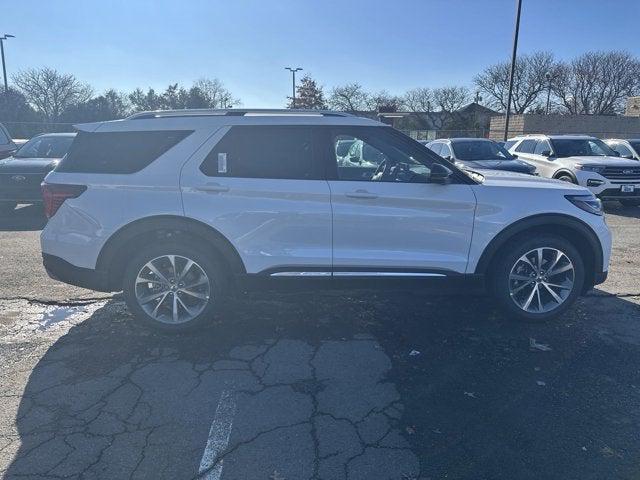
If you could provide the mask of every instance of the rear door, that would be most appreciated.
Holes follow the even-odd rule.
[[[182,171],[181,184],[185,215],[211,225],[226,237],[237,250],[248,272],[281,275],[312,274],[329,275],[331,264],[331,210],[328,183],[323,179],[324,171],[316,151],[316,133],[309,126],[242,126],[224,127],[199,149]]]
[[[465,273],[471,239],[476,199],[471,187],[462,180],[454,180],[449,186],[425,182],[436,157],[393,130],[385,127],[346,127],[328,129],[325,136],[328,173],[333,213],[333,260],[334,276],[346,275],[353,276],[392,276],[440,275],[454,272]],[[360,163],[345,165],[342,159],[335,155],[335,147],[340,141],[348,139],[360,144],[363,153]]]

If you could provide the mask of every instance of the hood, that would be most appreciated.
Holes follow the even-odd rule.
[[[456,163],[460,163],[465,167],[470,168],[504,170],[522,173],[531,173],[536,170],[534,166],[523,161],[515,159],[488,159],[486,160],[469,161],[463,160],[457,160]]]
[[[9,157],[0,161],[0,174],[34,174],[41,173],[45,174],[54,169],[60,159],[44,158],[21,158]]]
[[[586,194],[591,194],[590,190],[584,187],[570,183],[548,178],[505,171],[491,170],[484,170],[480,172],[484,177],[483,185],[518,188],[531,188],[561,190],[566,191],[568,194],[584,192]]]
[[[604,165],[608,167],[638,167],[639,163],[637,160],[625,159],[613,156],[573,156],[571,157],[560,157],[559,160],[564,161],[571,161],[582,164]]]

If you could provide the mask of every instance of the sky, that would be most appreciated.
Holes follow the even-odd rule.
[[[328,91],[334,86],[356,81],[373,92],[384,89],[395,95],[420,86],[472,85],[472,77],[488,65],[510,58],[516,0],[102,0],[0,0],[0,35],[7,33],[17,37],[4,42],[8,75],[24,69],[49,66],[91,84],[98,93],[110,88],[126,91],[139,87],[161,90],[176,82],[187,87],[199,77],[219,78],[246,107],[283,107],[291,89],[291,75],[284,66],[301,67]],[[547,50],[565,60],[589,50],[623,49],[640,56],[640,0],[523,0],[519,53]]]

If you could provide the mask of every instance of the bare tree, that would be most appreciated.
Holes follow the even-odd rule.
[[[241,101],[237,98],[234,98],[231,92],[225,88],[222,82],[216,78],[212,79],[202,78],[193,83],[193,88],[197,88],[203,95],[206,103],[209,108],[229,108],[240,105]]]
[[[391,94],[385,90],[380,91],[369,95],[367,105],[368,109],[383,112],[394,112],[399,110],[403,104],[402,98]]]
[[[93,95],[92,89],[87,85],[82,83],[73,75],[60,73],[53,69],[45,67],[38,69],[31,69],[20,72],[12,77],[14,84],[25,97],[28,103],[32,105],[48,121],[57,121],[68,107],[88,101]]]
[[[470,101],[470,97],[469,88],[462,86],[451,86],[434,89],[433,93],[434,103],[438,106],[441,111],[448,112],[450,113],[460,109]]]
[[[557,80],[553,83],[553,91],[566,111],[573,114],[615,114],[623,111],[626,97],[640,94],[640,61],[628,52],[620,51],[610,52],[588,52],[576,58],[569,64],[565,64],[561,66]]]
[[[434,95],[430,88],[424,87],[419,87],[407,91],[404,95],[402,99],[404,107],[413,112],[431,112],[434,106]]]
[[[331,109],[352,112],[366,110],[369,102],[369,95],[359,83],[355,82],[340,86],[338,86],[333,88],[328,99],[328,103]]]
[[[523,55],[517,58],[514,71],[514,80],[512,98],[512,110],[519,114],[525,112],[537,104],[540,96],[546,89],[549,82],[546,75],[549,74],[552,85],[556,82],[560,74],[560,65],[556,62],[552,53],[546,52],[537,52],[530,55]],[[503,62],[488,67],[474,78],[474,82],[480,90],[488,96],[487,103],[497,110],[506,112],[509,82],[510,62]]]

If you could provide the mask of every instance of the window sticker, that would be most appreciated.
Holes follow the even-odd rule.
[[[218,173],[227,173],[227,153],[218,153]]]

